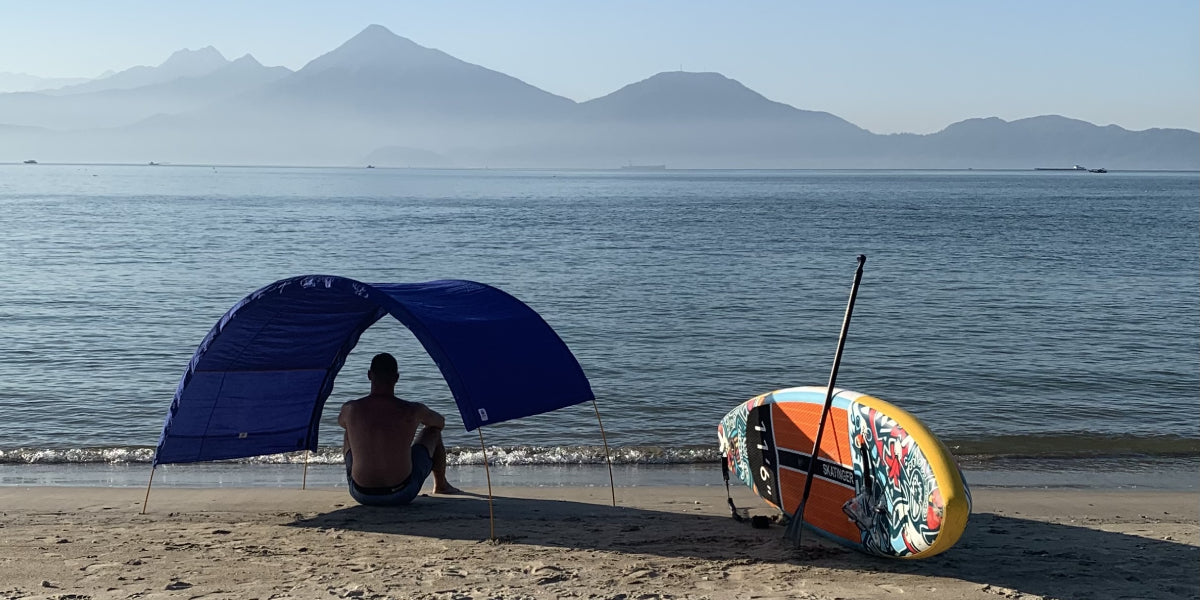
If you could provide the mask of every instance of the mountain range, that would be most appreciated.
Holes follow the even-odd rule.
[[[157,67],[140,66],[96,79],[39,91],[0,94],[0,161],[176,163],[221,164],[359,165],[426,167],[521,167],[610,168],[631,163],[668,165],[673,168],[1015,168],[1088,166],[1115,169],[1200,169],[1200,133],[1181,129],[1129,130],[1050,115],[1007,122],[997,118],[968,119],[933,134],[874,134],[830,113],[801,109],[768,99],[719,73],[663,72],[590,101],[577,102],[401,37],[374,24],[335,49],[296,70],[264,66],[249,55],[230,61],[214,48],[178,51]]]

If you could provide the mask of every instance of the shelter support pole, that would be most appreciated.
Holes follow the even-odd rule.
[[[490,533],[490,539],[495,541],[495,527],[493,501],[492,488],[490,477],[490,472],[488,464],[488,459],[482,431],[482,427],[478,428],[485,469],[485,474],[487,478],[489,507]]]
[[[154,474],[156,469],[156,464],[152,466],[151,473],[149,479],[141,513],[143,516],[146,512],[147,505]]]
[[[596,400],[592,400],[599,426],[605,451],[606,460],[610,477],[610,489],[612,493],[612,505],[616,507],[615,488],[611,459],[604,429]]]
[[[302,485],[302,490],[306,489],[306,483],[310,452],[312,451],[306,449],[305,455],[305,459],[303,472]]]

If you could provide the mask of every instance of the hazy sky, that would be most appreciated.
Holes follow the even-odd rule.
[[[581,101],[594,98],[666,70],[717,71],[774,100],[805,109],[829,111],[874,132],[934,132],[962,118],[996,116],[1009,120],[1047,113],[1133,129],[1174,126],[1200,131],[1200,3],[1195,0],[1113,1],[961,1],[847,2],[811,1],[722,3],[699,0],[589,1],[584,0],[415,2],[392,0],[334,2],[214,0],[180,2],[63,0],[10,3],[0,21],[0,71],[47,76],[96,76],[105,71],[162,63],[174,50],[212,45],[230,59],[249,53],[263,63],[297,69],[376,22],[417,43],[518,78],[550,92]]]

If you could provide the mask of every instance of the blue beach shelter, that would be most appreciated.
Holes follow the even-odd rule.
[[[444,280],[419,283],[364,283],[339,276],[307,275],[277,281],[254,292],[233,306],[216,324],[197,348],[175,392],[152,465],[219,460],[316,449],[320,416],[339,370],[363,332],[387,314],[408,327],[436,363],[452,392],[466,431],[594,400],[590,385],[574,355],[551,327],[534,310],[507,293],[485,284],[462,280]]]

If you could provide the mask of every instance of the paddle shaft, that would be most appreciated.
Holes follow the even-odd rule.
[[[857,258],[858,264],[855,275],[841,330],[827,389],[826,396],[808,465],[808,469],[800,502],[788,525],[786,533],[788,537],[793,538],[797,549],[801,542],[804,513],[818,459],[819,450],[827,416],[831,407],[834,388],[853,309],[866,258],[866,255],[860,254]]]

